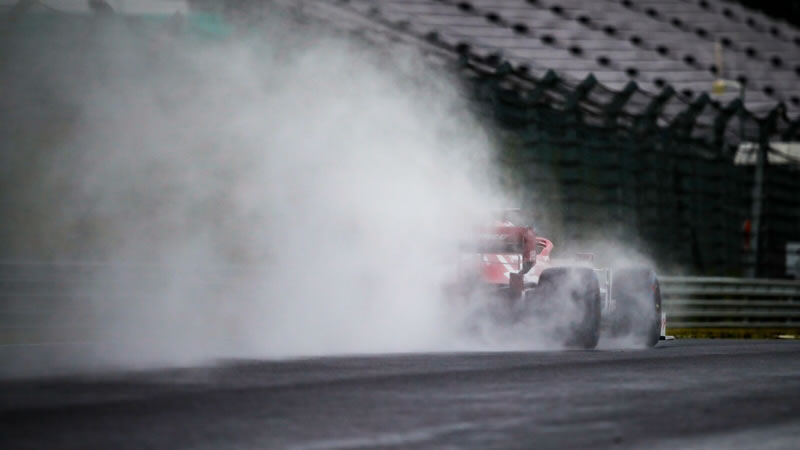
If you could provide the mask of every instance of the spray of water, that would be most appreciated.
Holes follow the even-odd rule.
[[[66,310],[57,320],[77,320],[94,345],[81,357],[92,363],[129,367],[201,363],[221,357],[284,357],[365,352],[428,351],[478,348],[558,348],[543,326],[523,321],[512,327],[492,325],[477,339],[463,340],[464,322],[486,323],[485,302],[455,302],[441,289],[458,259],[458,239],[486,219],[486,212],[510,203],[497,186],[492,147],[479,122],[469,113],[454,77],[425,63],[415,49],[382,47],[379,51],[353,40],[272,20],[257,34],[216,42],[198,42],[164,34],[151,35],[123,26],[96,24],[90,35],[57,44],[83,46],[66,54],[56,46],[24,47],[15,57],[31,67],[49,66],[18,83],[44,85],[53,103],[71,111],[69,137],[46,147],[46,161],[27,183],[37,186],[36,206],[47,209],[45,224],[47,254],[114,262],[80,283],[88,300],[76,314]],[[20,96],[13,101],[27,105],[32,99]]]
[[[125,26],[97,27],[91,40],[83,39],[85,59],[61,58],[39,47],[37,60],[52,64],[43,80],[60,101],[71,106],[76,118],[68,140],[52,150],[42,178],[58,195],[49,219],[82,258],[117,263],[89,281],[93,310],[80,316],[97,348],[93,357],[123,364],[191,363],[219,357],[309,355],[354,352],[432,350],[451,348],[455,329],[441,295],[441,281],[453,260],[457,235],[500,201],[493,179],[491,146],[481,127],[468,112],[454,77],[426,65],[414,49],[368,47],[356,41],[273,21],[257,34],[209,44],[166,35],[142,35]]]

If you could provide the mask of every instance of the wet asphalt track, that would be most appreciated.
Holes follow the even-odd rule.
[[[516,353],[428,354],[327,358],[276,362],[242,361],[226,363],[218,367],[19,381],[0,381],[0,449],[55,448],[137,449],[216,448],[513,448],[639,447],[648,448],[800,448],[800,341],[732,341],[682,340],[662,343],[654,350],[626,350]]]

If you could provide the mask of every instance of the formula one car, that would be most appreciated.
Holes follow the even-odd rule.
[[[593,349],[597,346],[601,334],[610,338],[623,338],[632,345],[643,347],[655,346],[664,333],[661,309],[661,296],[658,278],[652,269],[645,267],[632,267],[616,269],[594,267],[591,254],[578,254],[574,259],[554,260],[550,256],[554,246],[550,240],[537,236],[533,227],[517,226],[508,218],[518,210],[503,211],[503,219],[490,228],[482,230],[462,245],[462,261],[458,284],[460,294],[473,297],[477,294],[506,310],[504,316],[513,322],[528,321],[532,317],[556,340],[569,348]]]

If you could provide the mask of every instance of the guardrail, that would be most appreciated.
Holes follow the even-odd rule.
[[[224,289],[231,283],[235,284],[237,277],[250,269],[238,267],[216,268],[200,271],[153,270],[152,266],[75,263],[44,264],[38,263],[0,263],[0,343],[87,338],[84,324],[86,320],[103,314],[104,307],[116,302],[140,301],[148,296],[148,291],[170,283],[175,276],[181,278],[182,285],[197,284],[200,289]],[[667,328],[672,330],[683,329],[789,329],[800,330],[800,281],[728,278],[660,276],[663,299],[663,309],[667,314]],[[131,290],[123,289],[114,277],[123,274]]]
[[[800,281],[757,279],[698,277],[677,277],[661,276],[660,280],[663,299],[663,308],[667,315],[667,327],[675,329],[680,328],[790,328],[800,329]]]
[[[109,314],[120,315],[118,305],[136,302],[147,302],[169,293],[171,288],[177,285],[188,294],[225,292],[227,287],[236,284],[237,278],[258,268],[233,266],[184,269],[174,266],[128,263],[60,262],[56,263],[22,262],[0,262],[0,344],[30,344],[44,342],[59,342],[90,341],[96,337],[91,334],[95,331],[87,324],[107,318]]]

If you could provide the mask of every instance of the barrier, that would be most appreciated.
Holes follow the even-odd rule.
[[[664,308],[667,314],[669,328],[772,328],[776,329],[793,328],[800,328],[800,281],[706,277],[672,277],[664,276],[660,278]]]
[[[179,275],[185,285],[188,279],[202,289],[223,289],[238,277],[252,269],[238,267],[216,268],[187,272],[168,270],[153,270],[152,266],[130,265],[112,265],[89,263],[0,263],[0,343],[23,343],[54,340],[88,339],[82,325],[87,319],[103,313],[103,307],[112,302],[138,301],[148,296],[147,290],[160,283],[169,283],[174,276]],[[750,335],[764,335],[763,330],[800,329],[800,281],[730,278],[660,276],[663,299],[663,309],[667,314],[667,326],[668,330],[685,329],[698,329],[761,330]],[[143,280],[139,287],[123,293],[112,277],[123,272],[129,286],[136,286],[130,280]]]

